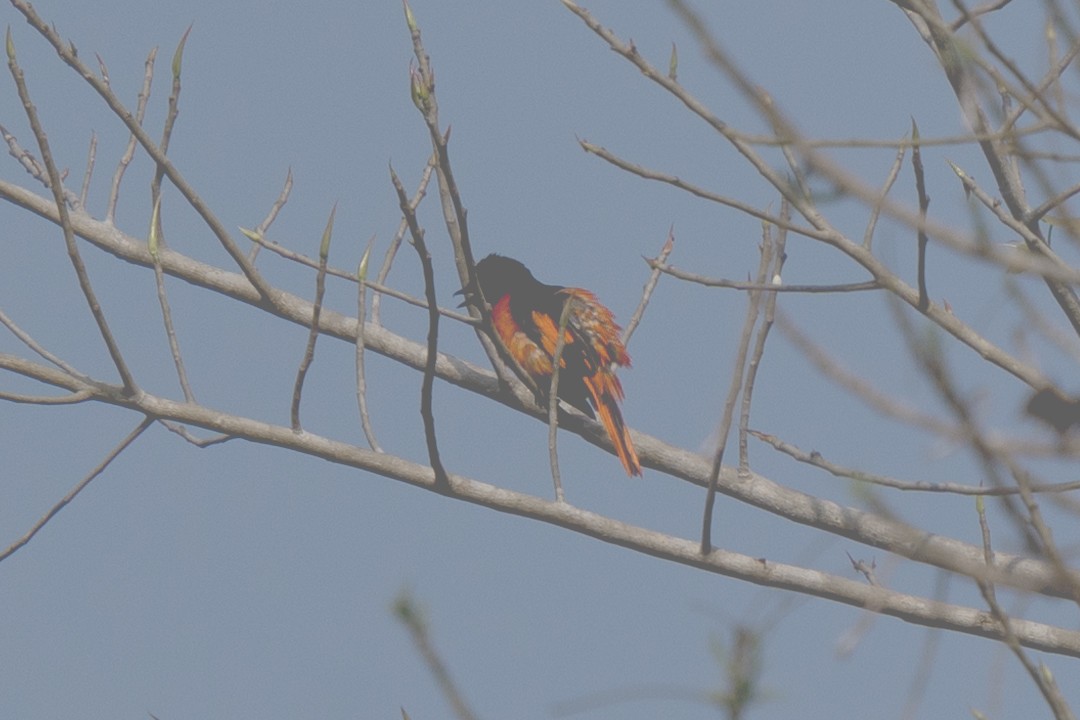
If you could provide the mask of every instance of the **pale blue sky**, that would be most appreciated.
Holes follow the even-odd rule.
[[[645,557],[552,527],[460,503],[375,476],[238,440],[201,451],[154,427],[22,550],[0,566],[0,715],[15,718],[397,718],[403,705],[414,720],[451,717],[443,699],[389,605],[407,587],[428,611],[435,643],[482,718],[547,718],[559,702],[668,685],[713,692],[720,670],[709,646],[738,622],[765,631],[763,701],[752,718],[899,718],[928,633],[889,618],[874,619],[851,656],[837,657],[838,642],[867,618],[855,609],[756,587]],[[574,136],[761,207],[779,200],[728,145],[611,51],[559,2],[416,2],[413,6],[435,69],[442,121],[453,126],[451,153],[478,256],[495,250],[524,260],[542,281],[590,287],[625,322],[648,274],[641,255],[655,256],[674,223],[676,266],[739,280],[757,267],[758,221],[626,174],[581,151]],[[90,59],[99,53],[120,96],[133,106],[147,51],[161,47],[148,125],[160,134],[172,48],[190,23],[180,113],[170,155],[229,228],[259,224],[292,168],[295,190],[269,236],[312,255],[332,204],[338,203],[332,262],[351,269],[373,233],[379,259],[400,219],[386,164],[414,188],[431,148],[408,93],[410,42],[398,0],[305,4],[40,1],[34,6]],[[962,132],[956,103],[927,47],[892,3],[849,0],[809,3],[740,1],[714,4],[707,17],[726,48],[811,136],[898,138],[916,117],[926,137]],[[743,295],[663,281],[631,346],[634,368],[622,374],[629,425],[682,447],[709,451],[744,312]],[[820,377],[776,334],[762,370],[753,425],[842,462],[914,480],[978,482],[970,459],[876,415]],[[196,396],[216,407],[287,425],[292,384],[307,332],[174,281],[168,287]],[[135,416],[101,407],[41,408],[0,404],[0,547],[19,536],[139,421]],[[49,348],[88,373],[112,378],[110,364],[85,310],[56,229],[4,204],[0,307]],[[551,494],[544,426],[442,383],[434,392],[444,463],[454,472],[546,497]],[[128,137],[92,93],[5,4],[19,59],[60,163],[80,178],[91,130],[100,138],[90,210],[102,214],[114,165]],[[887,391],[937,410],[932,394],[892,333],[882,296],[786,297],[780,306],[839,357]],[[576,505],[679,536],[697,537],[703,492],[654,472],[628,481],[614,458],[570,435],[559,443],[568,500]],[[889,586],[925,596],[935,591],[932,573],[720,498],[713,541],[732,550],[853,577],[847,555],[874,559]],[[971,707],[1005,718],[1044,713],[1027,679],[1001,646],[980,639],[943,636],[919,717],[967,717]],[[679,78],[728,122],[752,132],[766,130],[741,97],[707,65],[686,30],[662,3],[595,1],[585,6],[661,67],[675,41],[680,51]],[[161,328],[151,274],[89,249],[85,256],[106,312],[141,382],[153,392],[180,397]],[[386,449],[417,461],[427,458],[418,411],[420,375],[370,355],[368,369],[375,430]],[[352,383],[352,347],[323,338],[308,381],[303,419],[311,431],[361,444]],[[1009,343],[1018,321],[992,279],[934,247],[930,290],[1000,343]],[[934,210],[956,227],[967,227],[968,211],[945,158],[990,177],[972,147],[949,147],[924,153]],[[1016,416],[1022,389],[953,347],[949,356],[984,399],[988,420],[1038,436]],[[974,541],[978,531],[970,499],[907,497],[889,499],[922,526]],[[754,469],[787,486],[857,505],[848,483],[800,467],[756,444]],[[789,239],[786,282],[842,282],[867,278],[805,238]],[[166,232],[172,248],[228,267],[219,245],[171,190],[165,193]],[[715,718],[707,705],[657,697],[599,706],[578,718]],[[145,235],[150,164],[140,155],[126,179],[116,223],[127,233]],[[445,305],[458,285],[434,193],[420,209]],[[1003,12],[1019,62],[1038,68],[1041,31],[1018,2]],[[883,221],[875,244],[883,258],[913,275],[912,233]],[[835,154],[875,186],[884,181],[894,150]],[[28,147],[34,144],[7,73],[0,83],[0,120]],[[275,283],[310,297],[312,277],[264,252],[259,264]],[[383,321],[396,332],[421,339],[426,314],[387,299]],[[483,363],[473,331],[445,322],[440,349]],[[390,281],[418,295],[423,285],[413,252],[404,248]],[[825,207],[840,228],[861,238],[866,210],[839,202]],[[1080,676],[1076,661],[1047,660],[1074,705]],[[354,287],[330,282],[327,305],[354,313]],[[1075,622],[1044,600],[1030,611],[1050,621]],[[976,592],[953,584],[949,600],[981,606]],[[6,154],[0,177],[31,183]],[[910,166],[904,166],[896,197],[913,199]],[[0,352],[22,352],[12,336],[0,332]],[[27,389],[6,376],[0,389]],[[1003,530],[1000,548],[1019,549]]]

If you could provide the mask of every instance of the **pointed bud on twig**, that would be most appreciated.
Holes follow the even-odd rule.
[[[412,101],[417,108],[423,112],[426,110],[429,93],[425,83],[419,70],[414,67],[410,64],[410,89]]]
[[[180,79],[184,47],[194,24],[188,26],[178,44],[172,60],[172,69],[173,79],[176,80]]]
[[[403,4],[405,15],[407,25],[410,31],[414,33],[418,31],[418,27],[414,16],[410,6],[407,0],[403,0]]]
[[[99,53],[95,53],[95,55],[99,64],[99,69],[101,76],[103,82],[108,86],[110,82],[110,78],[108,69],[105,62]]]
[[[7,27],[6,38],[6,50],[8,58],[10,62],[15,62],[16,56],[10,25]]]
[[[673,42],[669,61],[668,78],[674,82],[677,81],[678,57],[676,44]]]
[[[336,200],[333,206],[325,229],[321,239],[319,254],[320,261],[325,262],[328,257],[329,248],[333,229],[334,219],[336,212],[337,203]]]
[[[1050,668],[1044,663],[1040,663],[1039,667],[1039,671],[1043,678],[1047,683],[1054,684],[1055,682],[1053,674]]]
[[[597,146],[582,138],[577,138],[579,144],[585,152],[595,154],[598,148]]]
[[[261,234],[257,232],[243,227],[239,227],[240,232],[246,236],[246,237],[254,242],[260,242],[264,240]]]
[[[161,195],[156,198],[152,211],[152,215],[150,221],[150,227],[148,239],[148,248],[151,255],[156,262],[158,257],[160,242],[159,228],[160,218],[160,211]]]
[[[365,282],[367,275],[369,258],[375,239],[375,235],[372,235],[358,265],[357,276],[360,282]]]
[[[962,182],[966,197],[970,198],[972,188],[971,186],[972,182],[970,177],[952,161],[946,160],[946,161],[950,167]]]

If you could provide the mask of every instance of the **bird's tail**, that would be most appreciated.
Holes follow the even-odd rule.
[[[605,368],[584,380],[595,404],[597,414],[614,446],[617,455],[625,470],[629,476],[642,476],[642,469],[640,463],[621,413],[618,402],[623,396],[621,384],[616,376],[609,369]]]

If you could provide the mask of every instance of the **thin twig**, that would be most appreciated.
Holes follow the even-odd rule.
[[[1077,183],[1053,197],[1048,199],[1034,209],[1032,209],[1024,220],[1027,223],[1040,221],[1049,212],[1080,192],[1080,183]]]
[[[381,267],[374,283],[368,283],[373,289],[377,286],[385,286],[394,259],[408,226],[406,220],[403,216],[398,227],[388,247]],[[409,202],[409,207],[415,212],[420,203],[425,196],[427,187],[434,170],[436,159],[434,153],[429,159],[424,169],[416,190]],[[381,298],[378,294],[372,297],[372,322],[376,325],[381,325]]]
[[[51,185],[46,168],[41,165],[29,150],[22,148],[15,137],[2,125],[0,125],[0,132],[9,148],[9,153],[23,166],[26,171],[47,189],[51,189]],[[80,207],[79,197],[73,192],[64,187],[63,192],[65,198],[72,208]]]
[[[194,435],[183,425],[167,420],[158,420],[164,427],[193,445],[200,448],[204,448],[223,443],[237,438],[240,436],[228,434],[220,434],[207,438],[199,438]]]
[[[920,312],[925,313],[929,305],[929,301],[926,280],[926,255],[928,239],[925,229],[925,225],[930,199],[926,192],[924,172],[920,148],[917,142],[919,137],[918,125],[912,117],[912,138],[915,143],[912,147],[912,165],[914,173],[919,204],[919,212],[920,222],[917,229],[917,285],[919,293],[917,306]]]
[[[919,716],[919,707],[926,695],[926,691],[931,681],[941,675],[935,668],[935,661],[938,656],[938,650],[943,634],[940,629],[930,628],[925,631],[921,654],[916,662],[909,689],[905,694],[906,700],[900,717],[904,720],[913,720]],[[945,602],[949,585],[950,575],[938,571],[936,574],[932,599],[939,602]]]
[[[1011,619],[998,602],[994,586],[991,581],[979,579],[976,583],[994,618],[998,621],[1002,635],[1002,641],[1013,653],[1032,679],[1051,708],[1057,720],[1074,720],[1074,716],[1049,672],[1045,672],[1045,664],[1037,669],[1023,649],[1013,628]],[[994,562],[990,530],[985,511],[985,503],[979,497],[976,501],[976,507],[987,566]]]
[[[4,126],[0,124],[0,133],[8,146],[10,155],[18,161],[28,173],[42,184],[45,188],[49,188],[47,173],[30,151],[22,147],[15,136]]]
[[[162,240],[159,233],[161,227],[160,216],[160,194],[154,202],[151,219],[148,243],[149,250],[154,262],[154,272],[157,294],[162,313],[163,321],[171,353],[185,399],[189,402],[195,402],[195,397],[189,383],[173,322],[172,323],[171,309],[168,301],[160,255]]]
[[[1009,4],[1013,0],[992,0],[992,1],[971,10],[955,20],[953,22],[950,27],[953,32],[958,31],[963,25],[972,20],[981,16],[998,10]]]
[[[155,420],[148,416],[143,419],[94,469],[81,480],[43,516],[21,537],[0,553],[0,561],[5,560],[29,542],[49,521],[78,495],[86,486],[106,469],[110,463],[149,427]]]
[[[756,438],[797,461],[826,471],[834,476],[907,492],[919,492],[949,494],[968,496],[999,496],[1020,494],[1021,490],[1016,487],[1000,486],[996,487],[978,486],[954,483],[932,483],[924,481],[905,481],[844,466],[828,460],[818,451],[808,452],[771,434],[752,429],[747,431]],[[1080,490],[1080,480],[1061,483],[1032,485],[1029,490],[1034,493],[1063,493]]]
[[[436,296],[434,271],[430,255],[424,241],[424,231],[420,226],[401,182],[391,166],[390,168],[391,179],[397,193],[401,210],[408,223],[413,245],[419,257],[422,266],[428,309],[429,321],[427,343],[427,353],[421,390],[421,414],[423,421],[430,464],[435,476],[435,489],[448,495],[452,490],[447,473],[442,463],[438,447],[433,408],[433,389],[437,356],[439,316]]]
[[[791,293],[826,294],[880,290],[886,289],[879,282],[871,280],[862,282],[826,285],[806,284],[775,285],[771,283],[760,283],[713,278],[679,269],[673,266],[665,265],[653,260],[645,260],[653,267],[673,277],[708,287],[716,287],[750,291],[787,292]]]
[[[958,0],[953,0],[953,4],[965,17],[988,52],[1022,85],[1029,95],[1025,98],[1002,78],[996,68],[975,53],[974,58],[991,75],[998,87],[1007,87],[1010,95],[1023,105],[1043,118],[1049,119],[1057,130],[1075,140],[1080,140],[1080,131],[1071,124],[1046,97],[1043,91],[1046,86],[1033,83],[1021,70],[1008,54],[1001,50],[986,31],[982,22],[975,16]],[[1015,198],[1008,198],[1019,188],[1009,187],[1002,187],[1012,210],[1022,203],[1022,192],[1017,194]],[[940,45],[946,42],[956,42],[953,37],[942,33],[934,36],[935,41]],[[1005,153],[998,153],[998,147],[993,154],[1003,157],[987,157],[992,166],[1004,158]],[[979,112],[980,116],[975,124],[976,130],[987,127],[980,107]],[[960,67],[946,68],[947,75],[950,69],[958,73],[966,73],[966,68]],[[937,29],[941,18],[934,18],[933,30]],[[982,143],[984,150],[989,143]],[[1017,175],[1014,180],[1020,181]]]
[[[746,203],[711,191],[683,180],[679,177],[647,168],[628,161],[600,146],[579,138],[578,142],[585,151],[598,157],[621,169],[643,178],[664,183],[685,191],[693,195],[734,209],[763,221],[767,221],[779,227],[779,219]],[[804,236],[821,240],[826,236],[813,228],[794,224],[786,229]]]
[[[708,555],[712,550],[711,534],[714,505],[724,453],[733,416],[734,406],[741,388],[749,344],[758,316],[760,295],[760,291],[751,291],[749,295],[746,315],[740,337],[728,390],[717,435],[717,448],[712,461],[703,515],[701,539],[701,554]],[[772,260],[772,248],[762,244],[760,251],[760,259],[756,282],[762,285],[767,277],[767,272]]]
[[[124,175],[134,156],[137,140],[134,134],[130,134],[127,144],[113,175],[105,216],[105,221],[114,225],[119,196],[120,186]],[[155,64],[158,48],[154,47],[150,51],[144,64],[144,72],[143,81],[137,96],[135,116],[135,122],[141,125],[145,116],[145,112],[151,91]],[[102,68],[102,75],[105,86],[109,88],[107,71],[104,67],[104,62],[99,58],[99,63]]]
[[[254,231],[244,228],[240,228],[241,232],[259,246],[263,247],[286,259],[317,270],[319,266],[319,261],[289,249],[279,243],[265,239]],[[373,281],[365,281],[365,285],[378,295],[386,295],[423,309],[428,309],[428,305],[425,300]],[[478,326],[481,322],[471,316],[448,309],[439,307],[438,312],[444,316],[469,325]],[[327,265],[326,270],[327,275],[339,278],[354,283],[359,283],[355,273]]]
[[[475,288],[478,302],[469,303],[470,313],[482,321],[476,328],[477,336],[503,387],[511,387],[510,369],[526,387],[532,391],[538,402],[541,395],[534,381],[506,349],[498,335],[493,330],[490,309],[475,278],[475,263],[468,230],[467,215],[453,172],[449,156],[450,127],[444,133],[440,127],[437,98],[435,92],[435,74],[423,44],[420,29],[407,0],[403,0],[406,23],[411,35],[417,67],[410,67],[410,91],[413,102],[422,115],[429,132],[444,224],[454,249],[454,260],[462,288]]]
[[[951,377],[943,351],[932,334],[924,340],[917,335],[912,321],[896,302],[888,304],[902,338],[940,397],[955,417],[962,432],[962,440],[972,452],[987,483],[994,487],[1005,487],[1006,482],[1002,469],[1004,457],[995,453],[984,433],[976,415],[964,394]],[[1033,526],[1021,511],[1013,495],[1004,495],[1000,506],[1012,519],[1032,554],[1042,553],[1047,543],[1052,544],[1051,539],[1040,539]],[[1075,588],[1071,588],[1075,598],[1080,600],[1080,595],[1076,595]]]
[[[664,265],[673,250],[674,242],[673,226],[671,226],[666,240],[657,258],[651,261],[646,259],[652,270],[642,292],[642,298],[622,333],[621,340],[624,346],[628,345],[630,339],[640,322],[657,285],[662,271],[657,267]]]
[[[906,145],[901,145],[897,150],[893,163],[879,193],[878,199],[872,205],[871,212],[864,235],[862,246],[868,250],[872,249],[872,241],[883,203],[900,172],[906,151]]]
[[[559,319],[557,338],[552,361],[552,374],[548,400],[548,423],[549,431],[548,440],[550,464],[555,493],[556,502],[564,502],[565,498],[561,481],[557,450],[558,406],[558,386],[563,352],[565,345],[567,324],[576,299],[571,295],[567,295]]]
[[[121,378],[126,393],[134,393],[137,388],[135,381],[112,334],[92,286],[77,245],[72,227],[60,174],[54,162],[48,140],[30,96],[23,73],[17,62],[9,27],[7,40],[9,67],[16,84],[19,96],[37,142],[47,171],[69,258],[76,273],[82,292],[115,367]]]
[[[972,84],[975,80],[969,63],[959,58],[971,59],[987,70],[999,87],[1006,84],[994,67],[982,62],[980,57],[964,50],[935,7],[893,0],[912,16],[919,17],[928,29],[929,39],[942,61],[942,66],[968,121],[975,131],[982,132],[988,128],[986,113],[974,94]],[[1058,263],[1060,259],[1048,248],[1037,223],[1023,223],[1029,212],[1024,188],[1007,143],[984,141],[979,145],[993,174],[1005,208],[991,208],[1002,222],[1018,232],[1031,252]],[[981,21],[971,15],[962,2],[954,0],[954,4],[960,12],[968,17],[970,25],[990,54],[1016,77],[1031,95],[1032,111],[1052,119],[1059,131],[1074,139],[1080,139],[1080,131],[1070,125],[1007,55],[1000,50],[986,32]],[[1076,332],[1080,335],[1080,301],[1071,285],[1044,274],[1043,281]],[[954,165],[966,188],[975,184]],[[1019,92],[1009,91],[1020,103],[1028,104]]]
[[[88,151],[87,161],[79,196],[79,208],[85,208],[96,160],[97,140],[96,132],[92,131]]]
[[[253,231],[255,236],[259,238],[264,238],[268,230],[275,220],[278,214],[288,200],[293,184],[293,179],[291,167],[287,170],[287,174],[282,189],[272,205],[266,216]],[[262,245],[253,239],[253,245],[249,253],[249,259],[254,262]]]
[[[41,345],[31,336],[18,325],[0,308],[0,323],[5,327],[31,350],[67,374],[85,383],[92,383],[93,379],[82,373],[62,359],[49,351]]]
[[[471,278],[475,264],[468,230],[467,215],[454,175],[449,156],[448,146],[450,130],[442,131],[439,119],[437,98],[435,92],[435,75],[422,40],[421,32],[407,0],[403,0],[407,26],[410,31],[417,67],[410,72],[410,87],[413,101],[427,125],[435,159],[435,167],[444,222],[455,251],[455,260],[462,285],[467,284]]]
[[[62,396],[48,396],[30,395],[11,393],[0,391],[0,400],[21,404],[48,405],[58,405],[77,404],[88,400],[93,399],[93,393],[88,390],[81,390]]]
[[[1053,18],[1048,18],[1045,27],[1045,34],[1047,43],[1048,65],[1052,69],[1058,66],[1061,61],[1058,51],[1057,32]],[[1052,86],[1052,92],[1057,109],[1063,116],[1067,115],[1067,108],[1064,89],[1060,80],[1060,74],[1053,75]],[[1080,48],[1080,44],[1074,43],[1072,49]]]
[[[749,469],[747,432],[755,382],[768,336],[774,322],[777,294],[773,292],[766,292],[764,313],[747,369],[746,378],[742,393],[742,405],[739,422],[738,439],[740,473],[747,474]],[[771,238],[771,226],[763,225],[763,245],[773,245],[773,268],[770,279],[773,285],[781,285],[783,268],[786,260],[786,231],[779,229],[775,243]],[[789,206],[786,200],[781,200],[781,217],[786,219],[789,214]]]
[[[403,591],[394,602],[393,608],[396,616],[407,628],[417,648],[453,710],[459,720],[477,720],[457,686],[453,681],[445,664],[434,647],[425,618],[408,591]]]
[[[358,280],[357,313],[358,324],[355,346],[356,390],[358,406],[362,429],[371,449],[377,452],[383,452],[374,434],[367,404],[364,352],[367,317],[366,309],[367,287],[366,280],[370,255],[375,239],[372,235],[359,263],[356,276]]]
[[[1023,321],[1021,326],[1024,332],[1033,331],[1042,335],[1045,339],[1073,362],[1080,365],[1080,344],[1075,334],[1071,334],[1062,327],[1052,322],[1049,317],[1028,298],[1021,285],[1013,277],[1007,277],[1003,284],[1003,288],[1010,302],[1012,307],[1020,311]]]
[[[293,392],[291,407],[291,425],[294,432],[301,432],[302,428],[300,420],[300,407],[303,387],[306,375],[313,361],[316,343],[319,335],[319,323],[325,290],[326,267],[336,211],[336,201],[333,206],[321,239],[319,250],[319,269],[316,276],[316,287],[308,340],[306,344],[305,351],[298,369]]]
[[[1053,251],[1042,236],[1037,223],[1026,223],[1016,219],[1006,206],[994,199],[974,181],[972,177],[954,164],[950,163],[951,168],[961,181],[966,191],[977,199],[995,215],[1001,222],[1019,235],[1023,240],[1028,251],[1032,254],[1050,262],[1055,266],[1064,270],[1072,268],[1058,254]],[[1070,285],[1045,273],[1041,273],[1048,288],[1076,332],[1080,335],[1080,300]]]
[[[146,131],[105,82],[94,74],[78,56],[74,48],[62,38],[53,26],[43,20],[26,0],[11,0],[11,4],[23,15],[26,20],[53,48],[62,61],[70,67],[99,94],[111,110],[127,127],[154,162],[164,169],[165,174],[218,240],[220,244],[265,302],[273,304],[274,298],[269,285],[240,249],[221,222],[174,165],[155,143]]]
[[[167,156],[170,141],[177,116],[179,112],[178,102],[181,90],[181,76],[183,53],[187,39],[192,29],[190,24],[183,34],[174,53],[171,66],[172,76],[171,92],[168,98],[168,108],[163,127],[159,148],[162,155]],[[161,182],[165,172],[164,167],[158,162],[151,184],[151,203],[157,203],[161,195]],[[165,242],[165,237],[160,212],[157,219],[157,230],[161,242]]]

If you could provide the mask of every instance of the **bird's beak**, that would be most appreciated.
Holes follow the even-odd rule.
[[[475,279],[466,284],[462,289],[455,292],[453,296],[463,296],[463,300],[457,307],[461,308],[473,304],[477,304],[479,300],[479,295]]]

